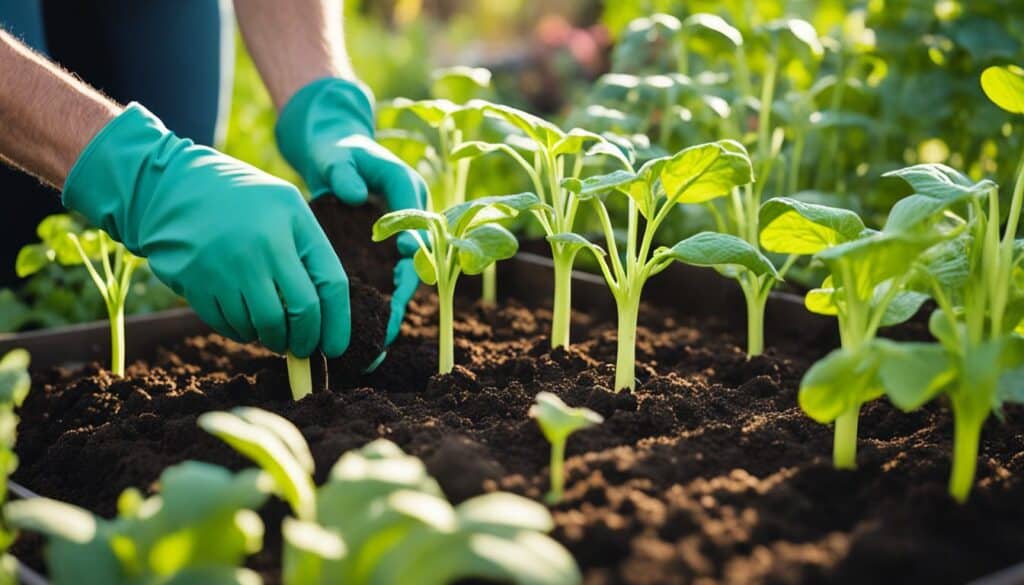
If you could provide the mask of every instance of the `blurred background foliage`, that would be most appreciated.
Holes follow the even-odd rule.
[[[742,140],[754,155],[771,151],[778,159],[764,179],[771,182],[765,196],[785,195],[852,208],[876,226],[905,188],[900,182],[880,179],[882,172],[916,162],[941,162],[1007,184],[1024,144],[1019,121],[1012,123],[984,98],[978,83],[980,72],[991,64],[1024,63],[1024,3],[1020,0],[633,0],[346,0],[346,41],[356,70],[385,106],[392,98],[429,99],[434,69],[465,64],[493,71],[489,99],[538,113],[567,128],[575,125],[629,136],[641,158],[726,136]],[[0,290],[0,332],[103,318],[103,305],[78,270],[53,267],[29,279],[18,291]],[[274,110],[260,78],[239,39],[232,102],[225,151],[288,180],[299,181],[279,155],[273,140]],[[788,59],[780,71],[768,110],[771,128],[760,129],[766,57],[783,48],[765,41],[790,17],[807,20],[823,50],[819,57]],[[527,188],[524,179],[501,161],[473,166],[469,194],[503,194]],[[131,313],[154,310],[181,303],[144,269],[137,275],[137,289],[129,298]],[[679,213],[665,236],[672,241],[708,225],[709,215],[698,209]],[[694,14],[714,14],[742,37],[743,68],[735,47],[722,44],[722,33]]]

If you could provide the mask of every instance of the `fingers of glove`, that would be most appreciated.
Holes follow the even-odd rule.
[[[358,169],[369,188],[383,196],[390,211],[410,208],[425,209],[428,190],[425,182],[419,174],[391,153],[375,142],[371,147],[354,150],[353,155]]]
[[[222,311],[218,302],[212,297],[196,299],[189,298],[190,304],[201,320],[213,328],[216,332],[237,342],[243,342],[242,338],[234,328],[229,325]]]
[[[287,322],[287,344],[290,351],[299,358],[305,358],[312,354],[320,342],[322,321],[321,316],[321,306],[318,292],[302,262],[297,255],[288,255],[287,260],[277,270],[276,284],[281,296],[284,300]]]
[[[351,321],[349,287],[349,281],[341,263],[312,213],[308,212],[298,221],[294,235],[299,255],[311,281],[315,287],[320,304],[321,314],[320,344],[323,352],[329,358],[338,357],[346,351],[349,345],[351,336]]]
[[[397,339],[407,306],[414,295],[420,283],[411,259],[402,259],[395,265],[394,276],[395,289],[391,300],[390,313],[385,342],[385,348]]]
[[[250,284],[245,291],[245,299],[252,325],[261,343],[276,353],[284,353],[288,348],[288,334],[286,316],[282,301],[273,280],[268,278],[258,280]]]
[[[352,206],[358,206],[363,204],[367,201],[369,192],[367,185],[351,158],[347,158],[336,163],[330,171],[329,178],[330,191],[346,204]]]
[[[239,337],[241,342],[250,342],[258,339],[258,333],[252,323],[248,306],[242,292],[235,290],[219,294],[216,300],[221,313],[230,327]]]

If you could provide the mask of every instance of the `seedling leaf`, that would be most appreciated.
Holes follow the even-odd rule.
[[[789,198],[773,198],[763,204],[760,211],[760,223],[761,227],[760,240],[761,246],[767,251],[785,254],[815,254],[827,248],[857,239],[865,229],[865,225],[857,214],[849,210],[804,202]]]
[[[696,266],[710,267],[740,266],[758,275],[770,275],[777,280],[778,274],[772,262],[752,245],[744,240],[733,235],[715,232],[702,232],[675,244],[672,248],[665,247],[659,248],[654,254],[652,261],[658,264],[670,259]]]
[[[990,100],[1005,111],[1015,114],[1024,114],[1024,69],[1015,65],[995,66],[987,68],[981,75],[981,85],[985,93]]]

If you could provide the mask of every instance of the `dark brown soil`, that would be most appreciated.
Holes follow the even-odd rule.
[[[336,254],[342,262],[350,281],[351,314],[353,335],[348,349],[343,356],[328,361],[331,375],[347,379],[358,377],[383,351],[389,312],[389,302],[392,285],[391,270],[399,258],[395,242],[371,243],[371,225],[383,212],[371,203],[358,207],[344,205],[337,197],[325,196],[311,201],[311,207],[318,221],[331,242]]]
[[[613,392],[614,324],[577,317],[573,332],[583,341],[569,350],[548,350],[549,313],[510,302],[493,310],[463,304],[456,320],[456,369],[451,375],[434,376],[436,323],[434,297],[422,293],[411,305],[402,336],[376,374],[354,383],[334,377],[331,391],[291,403],[281,360],[260,347],[239,345],[216,336],[189,339],[143,363],[133,364],[122,381],[94,367],[80,372],[40,372],[22,412],[18,450],[22,463],[15,479],[40,492],[111,515],[118,492],[129,486],[150,487],[165,466],[190,458],[239,467],[246,462],[194,425],[199,412],[255,404],[282,414],[296,423],[312,446],[320,481],[341,453],[383,436],[423,459],[454,501],[499,488],[539,498],[545,492],[548,445],[526,413],[537,391],[554,391],[572,405],[585,405],[605,415],[606,423],[569,439],[567,498],[553,509],[557,537],[577,557],[588,585],[880,583],[958,584],[1024,559],[1024,408],[1008,407],[1005,424],[993,419],[986,425],[976,487],[968,504],[959,507],[945,493],[952,425],[941,403],[909,416],[878,400],[863,409],[858,471],[837,472],[830,466],[831,432],[804,416],[796,404],[797,383],[808,364],[827,348],[796,346],[748,360],[736,345],[736,336],[714,320],[693,321],[674,311],[645,307],[638,335],[638,390],[633,394]],[[266,550],[251,563],[276,584],[279,542],[275,529],[284,509],[279,503],[263,513],[268,525]],[[17,553],[38,561],[38,546],[29,539]]]

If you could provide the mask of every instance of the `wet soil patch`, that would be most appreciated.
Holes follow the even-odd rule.
[[[546,490],[547,445],[526,411],[539,390],[555,392],[571,405],[586,405],[605,416],[604,425],[578,433],[568,442],[567,499],[553,508],[557,537],[576,556],[588,585],[880,583],[961,583],[1021,561],[1024,550],[1024,408],[1008,407],[1004,423],[993,419],[985,427],[976,487],[968,504],[959,507],[945,494],[953,423],[941,402],[914,414],[902,414],[882,400],[867,405],[862,412],[858,470],[840,472],[830,468],[831,430],[808,419],[797,406],[797,383],[808,365],[828,349],[814,340],[771,340],[767,355],[748,360],[738,346],[743,338],[716,319],[694,320],[683,311],[644,307],[638,334],[638,388],[634,394],[612,392],[615,326],[605,320],[576,315],[573,335],[582,341],[569,350],[548,349],[549,311],[509,302],[493,309],[463,303],[456,312],[456,371],[443,377],[435,374],[436,303],[430,294],[421,294],[411,303],[402,336],[379,371],[362,379],[332,378],[332,389],[292,404],[281,359],[258,347],[239,345],[217,336],[189,338],[129,367],[126,379],[116,379],[95,366],[75,373],[57,370],[35,374],[34,388],[22,410],[16,479],[41,493],[111,515],[119,492],[130,485],[151,489],[162,468],[189,458],[242,468],[246,462],[195,426],[198,413],[245,404],[271,409],[294,421],[311,445],[320,481],[341,453],[383,436],[423,459],[454,502],[488,490],[505,489],[540,498]],[[285,510],[279,502],[262,513],[268,525],[266,551],[251,561],[270,583],[277,583],[280,543],[276,528]],[[38,541],[24,540],[16,552],[38,562]]]

